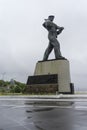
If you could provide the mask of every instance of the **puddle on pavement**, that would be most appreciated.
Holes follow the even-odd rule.
[[[54,109],[55,108],[41,108],[39,109],[33,109],[32,111],[30,110],[26,110],[27,113],[40,112],[46,111],[50,111]]]

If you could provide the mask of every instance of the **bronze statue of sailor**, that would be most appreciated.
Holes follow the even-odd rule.
[[[45,19],[45,22],[43,24],[43,25],[48,31],[48,35],[49,43],[47,48],[44,54],[43,61],[46,61],[48,59],[49,55],[54,48],[55,59],[63,58],[62,57],[62,55],[60,49],[60,45],[57,39],[57,36],[63,31],[64,27],[60,27],[56,25],[53,21],[54,20],[54,16],[52,15],[48,16],[48,19]]]

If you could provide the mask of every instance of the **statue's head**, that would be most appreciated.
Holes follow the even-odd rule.
[[[51,15],[47,17],[49,18],[48,19],[51,21],[53,21],[55,16]]]

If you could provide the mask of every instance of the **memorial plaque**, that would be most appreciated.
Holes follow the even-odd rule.
[[[53,84],[58,83],[58,75],[56,74],[53,74],[49,75],[41,75],[29,76],[27,81],[27,85],[36,84]]]

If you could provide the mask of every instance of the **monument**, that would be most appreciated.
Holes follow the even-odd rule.
[[[44,20],[46,21],[43,23],[43,27],[48,31],[48,37],[49,43],[47,49],[46,49],[44,54],[43,59],[42,61],[38,61],[35,68],[34,74],[33,76],[29,76],[27,82],[27,92],[30,93],[37,93],[35,94],[42,93],[47,93],[45,94],[51,93],[58,94],[56,93],[73,94],[74,92],[74,86],[72,82],[71,84],[70,71],[69,62],[66,58],[62,56],[60,49],[60,44],[58,40],[57,39],[58,35],[61,34],[64,29],[64,27],[60,27],[56,25],[53,21],[55,16],[51,15],[47,17],[49,18]],[[48,60],[49,55],[54,48],[55,59]]]

